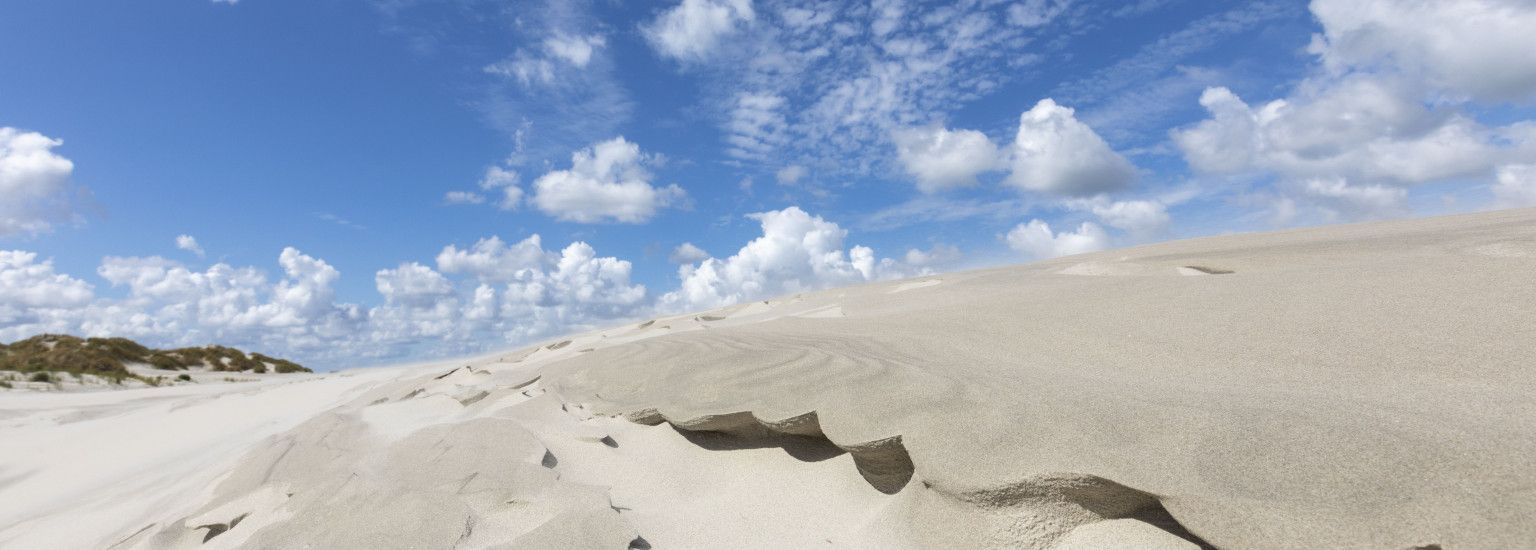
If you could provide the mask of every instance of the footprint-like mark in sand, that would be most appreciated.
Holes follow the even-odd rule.
[[[581,405],[562,402],[560,406],[562,412],[564,412],[580,421],[585,422],[593,419],[594,415],[587,411]]]
[[[235,517],[228,522],[199,525],[193,529],[206,529],[209,530],[201,542],[205,543],[237,526],[239,523],[249,515],[247,512]]]
[[[527,380],[511,385],[510,389],[514,391],[519,391],[525,397],[532,397],[534,390],[538,390],[540,394],[544,392],[541,387],[533,386],[541,380],[542,375],[537,375]]]
[[[466,407],[482,400],[491,393],[488,391],[482,390],[466,397],[459,398],[458,400],[460,404]]]

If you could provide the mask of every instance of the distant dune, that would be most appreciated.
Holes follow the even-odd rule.
[[[303,373],[312,373],[309,369],[291,361],[217,345],[160,350],[147,347],[127,338],[84,338],[59,334],[42,334],[8,344],[0,344],[0,389],[43,390],[103,389],[217,381],[252,381],[249,375]]]
[[[1175,241],[1024,265],[786,296],[577,335],[470,361],[351,371],[296,379],[72,394],[0,394],[0,547],[9,548],[1241,548],[1529,548],[1536,543],[1536,209]]]

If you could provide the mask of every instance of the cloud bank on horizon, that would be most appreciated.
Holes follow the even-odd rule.
[[[1536,5],[1512,0],[1252,2],[1184,16],[1193,7],[1179,0],[1100,4],[1064,0],[976,1],[926,8],[889,0],[865,3],[728,0],[684,0],[621,18],[579,3],[535,4],[503,17],[518,47],[473,67],[485,95],[470,107],[512,145],[505,157],[468,168],[480,176],[435,192],[434,211],[483,212],[565,233],[555,244],[533,231],[480,230],[481,238],[443,245],[438,255],[375,268],[370,300],[342,300],[352,289],[334,264],[286,244],[277,255],[277,275],[229,261],[196,226],[177,231],[155,246],[182,256],[105,255],[91,276],[60,269],[64,249],[27,249],[28,241],[92,231],[90,190],[74,174],[89,163],[49,128],[0,127],[0,237],[18,243],[0,251],[0,341],[46,332],[128,336],[161,346],[219,342],[254,347],[322,364],[484,350],[649,315],[720,306],[785,293],[1093,251],[1181,236],[1536,204]],[[1267,82],[1249,58],[1220,59],[1217,45],[1295,19],[1306,27],[1289,34],[1293,78]],[[1161,31],[1133,52],[1077,51],[1075,37],[1161,14]],[[426,2],[398,0],[376,6],[389,29],[429,52],[451,49],[439,32],[412,28]],[[743,224],[749,238],[725,243],[681,219],[717,228]],[[598,240],[659,251],[630,257],[599,253]],[[963,243],[931,238],[941,230],[983,236]],[[688,84],[656,93],[647,79],[675,78]],[[232,13],[257,4],[225,2]]]

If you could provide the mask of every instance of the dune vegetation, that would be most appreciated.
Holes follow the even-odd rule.
[[[275,358],[258,353],[247,354],[235,348],[214,345],[163,350],[150,348],[126,338],[83,338],[67,335],[44,334],[7,344],[0,344],[0,370],[36,373],[63,372],[75,374],[91,374],[118,382],[128,378],[141,378],[128,369],[128,364],[139,363],[166,370],[183,370],[196,369],[214,371],[264,373],[312,372],[311,370],[289,360]]]

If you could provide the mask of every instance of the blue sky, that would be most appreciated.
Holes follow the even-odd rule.
[[[473,352],[668,311],[710,307],[782,292],[933,273],[1207,234],[1536,204],[1536,134],[1530,6],[1496,0],[1434,5],[1398,1],[1220,2],[1190,0],[965,2],[779,2],[743,0],[510,2],[468,0],[178,1],[0,1],[0,251],[0,341],[44,331],[122,335],[166,345],[216,342],[262,348],[324,365],[372,363],[433,354]]]

